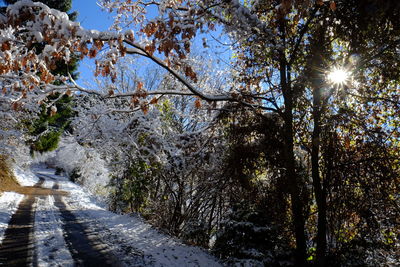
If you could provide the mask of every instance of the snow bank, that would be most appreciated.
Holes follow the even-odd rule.
[[[96,217],[97,221],[104,225],[107,230],[99,231],[102,240],[110,244],[123,244],[127,247],[135,248],[140,251],[149,258],[148,266],[206,266],[210,267],[215,266],[222,266],[215,258],[198,247],[193,247],[185,245],[174,239],[161,233],[148,224],[144,222],[139,218],[125,215],[121,216],[104,211],[100,212],[91,210],[87,210],[81,218],[90,217]]]
[[[108,195],[106,188],[109,181],[109,172],[106,166],[107,164],[93,148],[88,148],[81,146],[72,139],[63,139],[59,147],[53,155],[53,156],[46,161],[52,166],[62,168],[69,176],[74,175],[78,175],[75,180],[86,188],[93,194],[97,196],[104,197]]]
[[[8,226],[8,222],[10,221],[11,217],[17,209],[20,202],[23,198],[24,196],[20,194],[13,192],[4,192],[0,197],[0,242],[3,240],[5,231],[6,230]]]
[[[17,166],[15,166],[14,169],[14,174],[18,182],[21,186],[32,186],[36,184],[39,180],[37,176],[30,170],[24,170],[21,168]]]

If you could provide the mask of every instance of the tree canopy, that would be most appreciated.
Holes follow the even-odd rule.
[[[117,13],[113,31],[103,32],[84,29],[65,14],[41,3],[24,0],[9,6],[0,26],[0,78],[5,96],[16,110],[31,100],[45,100],[51,92],[69,95],[75,90],[110,103],[97,105],[103,109],[129,113],[141,110],[146,114],[157,109],[164,98],[179,96],[189,98],[196,108],[211,110],[212,126],[221,131],[218,139],[226,148],[222,154],[227,162],[212,175],[205,170],[200,173],[219,185],[226,198],[208,202],[203,213],[189,209],[186,215],[181,207],[185,202],[185,183],[203,185],[187,164],[188,173],[175,173],[175,185],[171,186],[161,173],[149,171],[160,167],[159,161],[151,157],[146,148],[139,153],[148,160],[132,159],[123,171],[116,175],[115,187],[124,192],[125,200],[133,211],[139,211],[157,196],[170,197],[158,190],[163,182],[167,185],[164,192],[178,188],[172,195],[176,206],[170,207],[172,222],[180,221],[178,225],[165,224],[177,235],[184,221],[202,214],[209,223],[208,234],[211,234],[215,206],[227,200],[237,213],[230,216],[232,221],[246,220],[254,225],[275,226],[282,235],[282,243],[276,240],[261,249],[264,253],[276,243],[293,251],[296,267],[312,262],[319,266],[340,264],[341,259],[354,252],[361,259],[369,252],[380,248],[394,251],[398,247],[399,223],[399,111],[400,107],[399,84],[399,1],[264,0],[254,1],[225,0],[184,1],[166,0],[155,1],[101,0],[103,8]],[[120,87],[118,61],[128,55],[133,55],[147,59],[168,73],[157,88],[148,88],[141,75],[133,77],[135,86],[129,90]],[[95,75],[111,81],[103,90],[83,88],[67,73],[54,73],[57,61],[71,62],[73,56],[96,58]],[[224,74],[225,82],[219,82],[219,74],[197,63],[193,50],[212,50],[211,42],[228,45],[233,55]],[[169,146],[159,145],[148,135],[138,131],[133,139],[143,147],[149,142],[159,147],[170,161],[175,162]],[[238,228],[226,225],[222,236],[227,243]],[[265,212],[258,222],[248,214]],[[190,154],[191,148],[175,144],[183,150],[182,155]],[[209,165],[210,155],[198,161]],[[164,121],[159,124],[162,130],[171,126]],[[238,188],[239,200],[230,195]],[[217,146],[203,145],[213,153]],[[265,231],[265,236],[275,236],[275,231]],[[229,177],[228,185],[219,179],[225,176]],[[37,42],[44,44],[43,49],[36,49]],[[144,121],[138,119],[133,125],[141,125]],[[230,254],[219,250],[221,257]],[[156,185],[156,192],[152,191],[150,184]],[[198,150],[196,139],[190,139]],[[179,164],[167,170],[180,169]]]

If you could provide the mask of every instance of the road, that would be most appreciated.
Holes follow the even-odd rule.
[[[117,259],[113,254],[109,252],[107,246],[97,239],[95,233],[91,233],[86,226],[77,219],[73,213],[69,210],[63,200],[67,193],[59,190],[58,182],[55,181],[52,189],[43,188],[42,185],[47,177],[39,175],[40,181],[32,187],[25,187],[25,196],[19,205],[17,211],[13,214],[6,230],[2,244],[0,246],[0,266],[37,266],[37,256],[35,252],[34,239],[34,224],[35,204],[38,198],[42,198],[52,194],[55,200],[55,204],[61,214],[64,236],[66,243],[74,261],[74,266],[120,266]]]
[[[44,167],[40,167],[20,174],[24,177],[33,177],[29,184],[37,178],[37,183],[30,187],[23,187],[15,193],[5,192],[0,198],[0,234],[3,238],[0,245],[0,266],[37,266],[41,267],[106,266],[116,266],[141,267],[145,266],[164,267],[194,267],[205,266],[210,267],[221,266],[217,259],[201,248],[185,245],[177,239],[168,236],[154,228],[137,215],[122,215],[108,211],[105,203],[100,201],[85,188],[71,182],[67,177],[53,174],[55,170]]]

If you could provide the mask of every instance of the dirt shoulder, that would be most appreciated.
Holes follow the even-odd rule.
[[[7,158],[4,156],[0,155],[0,194],[5,191],[15,191],[20,189],[21,187],[16,180],[8,162]]]
[[[22,186],[18,183],[10,166],[9,162],[6,157],[0,155],[0,196],[4,192],[9,191],[16,192],[21,194],[30,195],[67,195],[67,193],[63,191],[58,191],[51,189],[43,188],[39,186]]]

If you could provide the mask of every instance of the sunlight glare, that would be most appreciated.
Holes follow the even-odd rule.
[[[342,68],[334,68],[328,73],[327,77],[328,81],[334,84],[343,84],[348,80],[349,76],[349,72]]]

